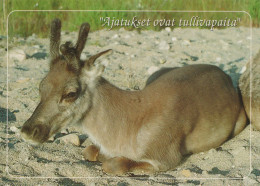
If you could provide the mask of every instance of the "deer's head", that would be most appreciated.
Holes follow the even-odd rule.
[[[21,135],[25,140],[36,144],[45,142],[52,136],[70,123],[75,123],[81,119],[91,107],[92,101],[93,91],[104,69],[104,66],[100,64],[94,64],[95,60],[99,57],[104,54],[110,53],[111,49],[97,54],[84,61],[80,60],[80,56],[84,48],[90,27],[88,23],[83,23],[80,28],[77,43],[76,41],[75,47],[70,41],[60,46],[61,22],[59,19],[54,19],[51,24],[50,43],[50,69],[47,75],[41,82],[39,88],[41,99],[39,104],[32,115],[24,124],[21,130]]]

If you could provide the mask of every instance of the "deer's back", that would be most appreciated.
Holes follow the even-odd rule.
[[[233,129],[237,119],[241,106],[240,100],[236,91],[232,84],[231,78],[217,67],[210,65],[192,65],[181,68],[176,68],[158,76],[158,78],[152,82],[143,90],[148,102],[153,102],[153,107],[159,108],[151,114],[156,115],[155,120],[147,124],[151,127],[141,127],[140,133],[139,134],[140,140],[146,140],[140,136],[143,136],[142,128],[145,134],[149,134],[151,137],[156,136],[160,138],[160,142],[170,140],[174,135],[175,140],[180,140],[178,144],[182,141],[182,152],[185,153],[195,152],[207,149],[219,145],[228,138]],[[157,141],[152,140],[155,144]],[[148,139],[146,143],[150,143]]]

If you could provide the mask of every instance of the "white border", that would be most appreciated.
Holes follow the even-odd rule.
[[[251,111],[252,95],[252,80],[251,82],[252,75],[251,71],[252,65],[252,42],[253,38],[252,33],[252,20],[251,16],[248,12],[244,11],[195,11],[191,10],[186,11],[178,10],[13,10],[8,14],[7,19],[6,25],[7,33],[7,88],[7,111],[8,109],[8,73],[9,75],[8,67],[9,63],[8,58],[8,45],[9,41],[8,30],[8,25],[9,17],[12,13],[17,12],[72,12],[81,12],[79,11],[88,12],[167,12],[171,13],[176,12],[210,12],[221,13],[225,12],[232,13],[232,12],[237,13],[244,13],[250,16],[250,34],[251,38],[250,43],[250,60],[249,58],[250,66],[250,119],[252,115]],[[32,177],[25,177],[27,176],[16,177],[9,173],[8,162],[8,142],[6,139],[6,154],[7,152],[6,161],[6,168],[5,170],[7,173],[11,178],[20,179],[36,178],[45,179],[63,179],[67,178],[80,179],[120,179],[129,178],[127,179],[135,178],[151,180],[151,179],[176,180],[209,180],[207,179],[216,180],[220,179],[223,180],[242,180],[246,178],[251,174],[252,168],[252,155],[251,140],[252,126],[250,123],[250,161],[249,174],[241,178],[205,178],[189,177],[171,178],[148,176],[150,177],[132,176],[120,176],[90,177],[38,177],[40,176]],[[8,138],[8,111],[6,115],[7,122],[6,126],[6,138]],[[5,0],[3,0],[3,5],[4,5],[6,5],[4,4]],[[3,6],[3,8],[5,11],[5,7]]]

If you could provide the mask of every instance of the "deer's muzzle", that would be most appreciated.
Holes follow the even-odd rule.
[[[42,143],[48,140],[50,131],[50,127],[48,125],[44,124],[35,124],[28,121],[24,124],[24,125],[21,130],[21,135],[24,140],[27,141],[34,143]]]

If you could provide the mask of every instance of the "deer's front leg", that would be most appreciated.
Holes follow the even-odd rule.
[[[87,147],[83,150],[83,155],[85,160],[92,161],[98,161],[99,151],[100,151],[99,148],[94,145],[91,145]]]

